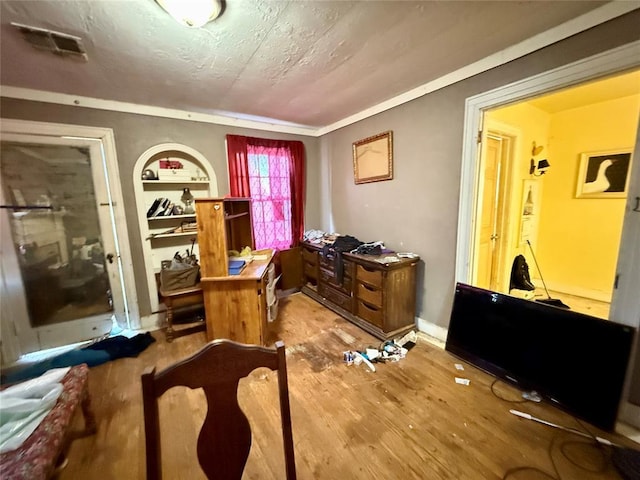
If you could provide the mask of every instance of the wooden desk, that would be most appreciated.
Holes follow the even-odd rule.
[[[205,330],[206,326],[204,321],[200,324],[174,331],[173,324],[174,311],[181,308],[201,306],[204,305],[203,294],[200,282],[199,283],[194,286],[176,290],[167,290],[159,289],[160,295],[167,308],[166,319],[168,324],[165,333],[167,342],[172,342],[174,338],[196,332]]]
[[[201,283],[204,291],[204,295],[208,341],[221,338],[229,339],[242,343],[265,345],[267,337],[267,320],[268,316],[266,299],[267,295],[268,271],[274,255],[273,250],[267,250],[267,260],[254,260],[246,266],[240,274],[215,277],[201,277]]]

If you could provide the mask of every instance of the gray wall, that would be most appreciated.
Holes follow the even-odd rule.
[[[364,242],[382,240],[389,248],[418,253],[424,262],[419,275],[417,314],[420,318],[446,328],[449,321],[454,284],[465,100],[469,97],[523,79],[636,40],[640,37],[640,10],[628,14],[502,66],[460,82],[322,137],[321,155],[323,164],[329,173],[325,186],[331,205],[328,212],[323,212],[323,224],[315,227],[325,229],[332,227],[339,233],[352,235]],[[394,180],[358,185],[354,184],[351,152],[352,142],[388,130],[393,130],[394,150]]]
[[[469,97],[636,40],[640,37],[640,9],[630,13],[529,55],[324,136],[320,139],[301,137],[307,148],[307,183],[306,228],[332,229],[340,233],[353,235],[364,241],[383,240],[390,248],[416,252],[424,261],[419,272],[417,316],[445,328],[448,324],[453,292],[465,99]],[[216,171],[220,195],[228,193],[224,141],[224,134],[233,133],[266,137],[295,139],[297,136],[214,125],[2,98],[2,117],[108,127],[114,129],[125,203],[131,206],[127,218],[133,258],[140,259],[142,254],[137,215],[135,209],[132,173],[135,161],[148,147],[164,142],[179,142],[195,148],[208,158]],[[353,184],[352,142],[386,130],[394,131],[394,180],[358,185]],[[149,313],[148,299],[144,298],[146,283],[141,259],[134,264],[141,314]]]
[[[139,156],[152,146],[168,142],[184,144],[197,150],[207,158],[216,172],[219,197],[228,194],[228,171],[226,161],[225,134],[233,134],[304,141],[307,159],[307,171],[306,222],[310,224],[318,223],[320,209],[319,188],[316,184],[319,165],[319,140],[315,138],[186,121],[76,107],[2,98],[0,105],[2,117],[7,118],[110,128],[114,131],[127,222],[140,314],[144,316],[150,314],[150,300],[147,295],[148,289],[143,258],[142,243],[133,186],[133,168]]]

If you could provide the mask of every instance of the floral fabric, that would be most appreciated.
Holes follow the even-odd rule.
[[[74,414],[87,392],[87,383],[89,368],[85,363],[77,366],[72,367],[62,380],[63,390],[55,405],[36,429],[18,449],[0,455],[0,479],[5,480],[43,480],[49,478],[55,469],[56,463],[64,445],[64,439]]]

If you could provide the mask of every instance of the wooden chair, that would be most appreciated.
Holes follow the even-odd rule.
[[[156,373],[154,367],[146,369],[141,378],[142,383],[146,446],[146,457],[147,479],[160,480],[162,476],[161,469],[161,455],[158,404],[157,399],[175,385],[203,389],[208,403],[208,410],[198,438],[197,454],[200,465],[209,479],[240,480],[251,448],[251,430],[249,422],[238,404],[237,393],[238,381],[259,367],[267,367],[278,372],[279,395],[287,480],[296,480],[284,342],[277,341],[274,349],[253,345],[246,345],[228,340],[214,340],[190,357]]]

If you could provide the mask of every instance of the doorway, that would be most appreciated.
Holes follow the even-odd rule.
[[[49,134],[34,135],[37,130],[56,130],[55,126],[30,122],[4,121],[2,130],[0,182],[2,234],[2,296],[5,300],[2,309],[3,340],[2,345],[3,363],[12,361],[27,353],[88,340],[109,333],[114,323],[123,328],[131,328],[131,303],[135,298],[135,289],[131,290],[131,272],[125,272],[121,246],[115,222],[118,191],[114,192],[105,142],[98,131],[87,137]],[[59,128],[63,130],[81,133],[82,127]]]
[[[631,71],[640,67],[636,52],[640,42],[635,42],[578,62],[469,98],[466,107],[457,252],[456,281],[470,284],[476,239],[475,214],[478,204],[480,180],[478,137],[486,126],[483,122],[486,112],[516,102],[520,102],[557,90]],[[640,221],[640,216],[633,211],[636,199],[640,194],[640,169],[635,161],[629,173],[630,181],[622,219],[623,231],[618,243],[619,248],[612,253],[616,256],[617,265],[609,284],[614,286],[609,319],[638,328],[640,324],[640,303],[637,296],[637,284],[634,279],[640,278],[640,261],[638,263],[636,238]],[[640,365],[637,352],[631,360],[619,418],[640,428],[640,401],[637,393],[640,388]],[[528,173],[532,156],[531,143],[535,138],[522,142],[520,159],[518,165],[521,171]],[[511,197],[513,205],[521,206],[523,201],[522,193],[524,189],[521,178],[514,176],[519,182]],[[616,147],[629,147],[638,159],[638,130],[635,131],[636,142],[631,141],[632,145],[617,145]],[[552,168],[543,178],[552,174],[555,160],[558,168],[562,166],[562,156],[547,159]],[[580,246],[580,239],[575,237],[575,246]],[[548,206],[553,214],[555,205]],[[585,258],[582,264],[590,265]],[[560,221],[563,216],[555,214]],[[557,258],[550,261],[559,263]]]
[[[624,168],[620,190],[624,191],[629,179],[629,162],[635,138],[640,107],[640,71],[633,71],[486,111],[484,115],[485,131],[480,159],[479,205],[476,211],[478,231],[474,269],[483,274],[477,277],[475,285],[505,293],[547,298],[547,287],[554,297],[579,312],[608,319],[619,251],[626,195],[615,192],[578,193],[579,177],[584,176],[583,162],[588,158],[614,158],[616,167]],[[496,153],[502,137],[494,133],[496,122],[504,122],[519,131],[521,149],[512,156],[510,164],[514,173],[513,196],[505,191],[510,182],[501,180],[494,165],[502,166]],[[499,246],[498,240],[505,237],[513,239],[503,250],[503,255],[512,260],[521,254],[527,259],[535,292],[511,290],[509,282],[511,262],[504,262],[498,269],[496,248],[485,248],[488,238],[490,247]],[[601,179],[584,185],[590,186],[600,181],[610,185],[605,174]],[[606,171],[610,178],[615,178],[612,164]],[[612,160],[600,162],[601,171]],[[538,170],[539,163],[547,167],[542,170]],[[508,281],[496,282],[497,276]],[[487,270],[486,265],[493,265],[492,271]],[[494,225],[490,232],[485,228]],[[513,208],[502,207],[506,203]]]

